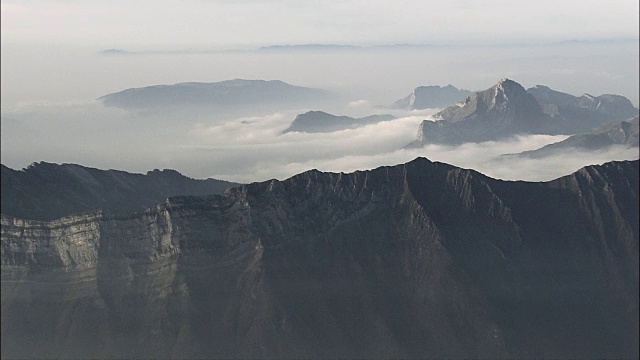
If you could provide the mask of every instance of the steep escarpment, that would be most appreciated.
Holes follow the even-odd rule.
[[[269,181],[229,189],[223,196],[175,197],[144,212],[125,216],[94,213],[41,222],[2,217],[2,357],[390,357],[637,357],[638,301],[638,162],[621,162],[586,168],[570,176],[546,183],[503,182],[472,171],[418,158],[408,164],[346,174],[309,171],[283,181]]]
[[[167,197],[181,195],[199,195],[218,194],[230,187],[238,184],[214,179],[198,180],[189,178],[173,170],[150,170],[146,175],[114,170],[101,170],[73,164],[56,164],[41,162],[33,164],[22,170],[14,170],[1,165],[1,192],[2,198],[1,211],[4,216],[36,220],[51,220],[77,213],[101,210],[122,213],[140,211],[164,201]]]

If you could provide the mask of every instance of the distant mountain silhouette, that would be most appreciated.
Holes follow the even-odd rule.
[[[56,164],[41,162],[19,171],[1,165],[1,213],[5,216],[36,220],[50,220],[77,213],[98,210],[120,213],[142,211],[163,201],[170,196],[183,195],[197,195],[220,194],[226,189],[239,184],[214,179],[198,180],[189,178],[173,170],[150,170],[146,175],[114,170],[101,170],[73,164]]]
[[[395,119],[395,117],[387,114],[381,115],[373,115],[362,118],[354,118],[346,116],[338,116],[320,111],[311,111],[297,115],[291,125],[281,133],[296,132],[321,133],[326,132],[330,132],[359,127],[383,121],[387,121]]]
[[[160,85],[128,89],[120,92],[109,94],[98,99],[106,105],[126,109],[167,109],[196,107],[218,110],[234,109],[240,107],[262,108],[267,109],[293,105],[299,106],[316,104],[323,101],[334,100],[336,96],[324,90],[295,86],[276,80],[250,80],[237,79],[211,83],[181,83],[173,85]]]
[[[422,86],[418,87],[409,95],[403,99],[397,101],[391,106],[394,108],[410,110],[444,108],[464,100],[473,93],[463,89],[458,89],[450,84],[444,87],[436,86]]]
[[[638,109],[633,106],[629,99],[619,95],[606,94],[595,97],[589,94],[585,94],[579,97],[553,90],[548,87],[542,85],[538,85],[527,90],[527,92],[534,96],[541,106],[544,112],[559,122],[566,124],[571,128],[574,133],[581,133],[588,132],[609,123],[623,121],[638,115]]]
[[[265,46],[258,48],[258,51],[272,52],[289,51],[337,51],[354,50],[361,49],[361,47],[353,45],[329,44],[300,44],[298,45],[273,45]]]
[[[574,135],[562,141],[547,145],[539,149],[527,151],[516,154],[508,154],[502,156],[509,157],[542,158],[548,156],[561,155],[568,150],[585,150],[589,151],[605,149],[613,145],[621,145],[631,147],[639,147],[639,119],[636,115],[634,119],[606,125],[590,133],[584,134]]]

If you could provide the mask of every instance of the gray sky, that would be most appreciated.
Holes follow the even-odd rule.
[[[573,39],[587,40],[638,37],[638,0],[584,0],[580,1],[554,0],[521,1],[505,0],[463,0],[441,1],[409,0],[384,1],[378,0],[309,0],[305,1],[283,0],[168,0],[140,1],[2,0],[2,42],[86,44],[117,47],[126,46],[206,46],[215,47],[248,46],[264,44],[329,43],[348,43],[365,45],[387,43],[415,43],[551,41]]]

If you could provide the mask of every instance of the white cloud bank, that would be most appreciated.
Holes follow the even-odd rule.
[[[144,172],[156,168],[173,168],[191,177],[200,178],[211,177],[240,182],[260,181],[274,178],[283,179],[300,172],[315,168],[323,171],[348,172],[408,162],[420,156],[466,168],[472,168],[493,177],[514,180],[544,181],[568,174],[583,166],[613,160],[638,159],[638,150],[614,147],[606,151],[585,153],[568,152],[559,157],[540,159],[496,159],[499,155],[535,149],[567,137],[538,135],[522,136],[499,142],[489,142],[452,147],[432,145],[419,149],[401,149],[415,138],[418,125],[425,117],[408,112],[398,119],[331,133],[281,133],[297,114],[307,109],[288,110],[261,116],[230,118],[193,122],[179,118],[162,118],[105,108],[98,103],[78,104],[42,104],[2,113],[2,163],[13,168],[22,168],[35,161],[68,162],[105,169],[112,168],[135,172]]]

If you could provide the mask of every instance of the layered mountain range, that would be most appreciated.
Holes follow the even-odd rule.
[[[638,109],[634,108],[628,99],[615,95],[604,95],[597,97],[587,95],[576,97],[539,86],[526,90],[520,84],[508,79],[503,79],[487,90],[472,93],[465,101],[444,109],[433,116],[433,120],[425,120],[420,124],[417,139],[407,147],[418,147],[428,144],[456,145],[469,142],[479,142],[500,140],[517,135],[536,134],[558,135],[563,134],[569,135],[589,132],[608,123],[630,119],[638,114]]]
[[[372,115],[361,118],[354,118],[347,116],[337,116],[321,111],[311,111],[297,115],[291,125],[281,133],[296,132],[321,133],[355,128],[379,122],[392,120],[396,117],[387,114],[377,115]]]
[[[115,170],[103,170],[72,164],[57,164],[41,162],[33,164],[22,170],[13,170],[1,164],[1,213],[6,216],[34,220],[53,220],[70,214],[100,210],[119,213],[142,211],[163,201],[168,197],[180,195],[201,195],[220,194],[226,189],[240,184],[214,179],[198,180],[187,177],[174,170],[153,170],[144,175]]]
[[[308,171],[283,181],[274,180],[227,189],[222,195],[173,197],[147,210],[127,215],[96,212],[63,217],[52,221],[34,221],[1,215],[2,296],[2,357],[245,358],[363,357],[368,358],[580,358],[638,358],[638,161],[614,162],[585,168],[557,180],[536,183],[499,181],[473,171],[419,158],[406,164],[347,174]]]

